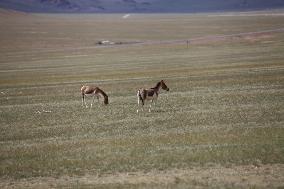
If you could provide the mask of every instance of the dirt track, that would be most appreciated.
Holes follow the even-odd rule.
[[[103,45],[99,47],[103,47],[122,46],[128,46],[133,45],[137,46],[138,45],[147,45],[166,44],[172,44],[185,43],[189,42],[190,43],[194,42],[197,43],[201,41],[217,41],[224,40],[229,38],[240,37],[252,37],[262,35],[270,35],[274,33],[280,33],[284,32],[284,28],[279,28],[277,29],[263,30],[259,31],[247,32],[230,34],[220,35],[212,35],[194,38],[185,39],[181,40],[173,40],[153,41],[137,42],[122,44],[124,43],[119,44],[107,45]],[[88,48],[94,48],[92,47],[85,47]]]

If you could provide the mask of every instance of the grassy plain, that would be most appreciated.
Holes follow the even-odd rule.
[[[283,31],[267,32],[219,38],[209,37],[284,28],[283,14],[259,14],[255,15],[241,14],[198,14],[132,15],[124,20],[120,14],[106,15],[56,15],[27,14],[2,11],[0,19],[0,154],[0,188],[7,188],[194,188],[271,188],[284,187],[284,35]],[[152,113],[144,112],[136,113],[137,105],[136,92],[139,87],[151,87],[161,79],[165,80],[171,91],[161,93],[157,104]],[[98,85],[109,94],[110,103],[107,107],[99,104],[94,109],[86,109],[81,106],[80,86],[85,83]],[[125,43],[144,42],[140,44],[105,46],[95,45],[98,40],[108,40]],[[202,39],[192,41],[187,49],[186,43],[176,43],[175,40]]]

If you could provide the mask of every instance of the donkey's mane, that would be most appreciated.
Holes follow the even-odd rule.
[[[160,87],[161,85],[161,81],[157,83],[156,86],[151,88],[152,89],[156,89]]]
[[[104,91],[97,87],[97,90],[105,97],[107,97],[107,95]]]

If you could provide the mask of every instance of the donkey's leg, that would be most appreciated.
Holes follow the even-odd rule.
[[[139,98],[138,101],[137,113],[139,113]]]
[[[140,108],[143,108],[143,104],[141,103],[141,106],[140,104],[140,98],[138,96],[138,100],[137,103],[138,101],[137,113],[139,113],[139,110],[140,106],[142,107]]]
[[[154,100],[152,99],[150,104],[149,105],[149,112],[151,112],[152,105]]]
[[[157,99],[159,98],[155,98],[153,101],[155,107],[157,103]]]
[[[137,113],[139,113],[140,102],[142,102],[140,98],[140,92],[138,89],[137,94],[137,103],[138,105],[137,109]],[[141,104],[142,106],[144,105],[142,104]]]
[[[82,105],[86,107],[87,109],[88,107],[86,101],[86,97],[83,93],[82,98]]]
[[[157,101],[158,97],[157,99],[158,96],[154,97],[156,96],[154,96],[151,101],[150,108],[149,107],[149,112],[151,112],[151,110],[152,106],[156,107]]]
[[[94,95],[91,103],[91,108],[92,108],[95,98],[95,97]]]
[[[144,101],[142,100],[138,97],[138,104],[137,113],[139,112],[139,108],[141,105],[141,110],[144,111]]]
[[[85,102],[85,97],[83,93],[82,95],[82,106],[84,106]]]
[[[146,100],[142,99],[141,102],[142,102],[141,106],[142,104],[142,110],[144,113],[144,107]]]

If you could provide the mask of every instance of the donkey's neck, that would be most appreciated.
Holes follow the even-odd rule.
[[[151,88],[157,91],[159,91],[159,90],[161,86],[161,82],[158,82],[155,87]]]
[[[105,98],[108,97],[104,91],[98,88],[96,89],[98,92],[99,93]]]

